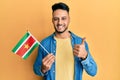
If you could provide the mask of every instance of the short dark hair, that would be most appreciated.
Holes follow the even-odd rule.
[[[64,4],[66,3],[60,2],[58,3],[54,3],[56,4],[52,5],[52,10],[53,12],[58,9],[66,10],[69,14],[69,9],[68,5]]]

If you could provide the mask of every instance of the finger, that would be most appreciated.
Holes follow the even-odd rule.
[[[50,57],[46,59],[43,63],[46,65],[48,64],[56,58],[52,55]]]
[[[51,54],[49,54],[43,58],[43,61],[46,61],[49,57],[53,55],[54,54],[49,53]]]
[[[50,56],[51,58],[52,54],[48,54],[42,61],[44,62],[48,60],[49,58]]]
[[[79,44],[75,44],[74,47],[75,50],[80,51],[81,45]]]
[[[80,48],[80,44],[76,44],[75,43],[74,48]]]
[[[48,61],[50,62],[46,63],[45,67],[46,69],[50,69],[51,66],[54,61]]]
[[[74,47],[74,51],[75,50],[79,52],[80,50],[80,48],[76,47]]]
[[[73,53],[76,57],[77,56],[80,54],[78,52],[74,50]]]
[[[49,70],[51,67],[55,59],[53,56],[48,62],[45,62],[45,66],[44,66],[46,70]]]
[[[43,58],[42,62],[44,62],[52,55],[50,54],[49,54]]]
[[[79,51],[75,50],[73,50],[73,53],[78,55],[79,53]]]
[[[80,44],[84,44],[84,43],[86,39],[85,37],[83,38],[82,39],[82,43]]]
[[[56,58],[51,58],[53,59],[49,60],[47,64],[51,66],[53,63],[55,59]]]
[[[55,58],[54,56],[51,56],[47,62],[46,60],[47,64],[51,64],[49,63],[54,62]]]

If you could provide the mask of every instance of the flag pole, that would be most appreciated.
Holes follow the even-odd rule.
[[[44,47],[44,45],[43,47],[41,43],[38,44],[45,50],[48,55],[49,53]]]
[[[48,55],[49,53],[45,48],[34,36],[27,30],[27,31],[38,43],[45,51]]]

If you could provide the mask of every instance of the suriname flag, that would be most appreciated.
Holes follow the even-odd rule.
[[[39,46],[39,44],[40,44],[34,36],[28,31],[20,40],[12,50],[12,52],[18,55],[24,59],[27,59],[28,57],[37,46]]]

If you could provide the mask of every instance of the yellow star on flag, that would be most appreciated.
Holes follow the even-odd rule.
[[[29,47],[29,45],[27,44],[25,44],[24,48],[28,49]]]

